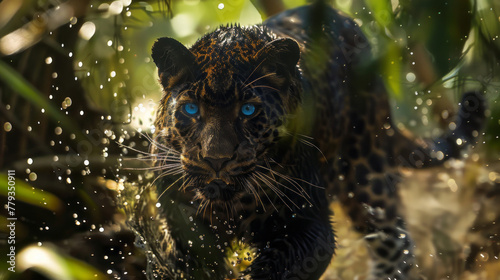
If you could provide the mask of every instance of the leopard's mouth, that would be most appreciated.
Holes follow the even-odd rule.
[[[228,184],[222,180],[218,179],[214,179],[209,183],[199,189],[200,194],[206,199],[213,201],[229,201],[233,199],[236,194],[236,189],[234,184]]]
[[[212,202],[225,202],[233,200],[237,194],[241,191],[237,185],[233,184],[228,184],[224,181],[220,179],[215,179],[199,189],[199,192],[202,197]]]
[[[245,184],[249,185],[248,179],[254,171],[255,167],[255,163],[252,162],[243,164],[239,163],[229,162],[222,170],[215,172],[215,171],[199,162],[186,162],[183,167],[188,175],[188,177],[194,178],[187,190],[193,190],[196,194],[196,199],[206,200],[212,203],[229,203],[237,199],[246,189]]]

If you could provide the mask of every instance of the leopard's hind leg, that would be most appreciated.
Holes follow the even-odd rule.
[[[416,278],[416,272],[411,268],[415,266],[412,241],[406,229],[405,222],[397,186],[400,182],[400,176],[398,171],[400,167],[428,167],[438,165],[451,157],[458,157],[463,149],[467,144],[474,143],[484,120],[485,105],[482,97],[477,91],[464,94],[456,123],[456,128],[446,132],[440,137],[422,144],[405,137],[395,129],[390,129],[390,118],[386,116],[386,123],[382,124],[378,121],[373,121],[367,116],[351,113],[347,126],[346,136],[339,146],[338,155],[333,164],[333,169],[337,171],[336,188],[337,194],[344,208],[351,218],[357,231],[365,235],[374,263],[372,275],[377,279],[411,279]],[[361,124],[365,129],[355,129]]]
[[[372,276],[376,279],[410,279],[410,271],[414,263],[414,257],[412,251],[412,242],[405,226],[397,185],[400,177],[387,160],[386,143],[388,143],[388,137],[382,129],[377,130],[373,128],[364,130],[363,134],[352,136],[339,147],[339,156],[334,164],[338,174],[336,182],[337,195],[346,211],[351,218],[356,230],[365,235],[373,262]]]

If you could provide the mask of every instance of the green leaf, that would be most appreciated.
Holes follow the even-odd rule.
[[[384,76],[384,80],[386,84],[391,92],[397,99],[401,99],[402,95],[401,88],[402,54],[399,45],[393,42],[389,42],[386,47],[386,51],[383,58],[382,63],[382,69]]]
[[[386,28],[393,24],[393,14],[392,9],[391,2],[387,0],[367,0],[367,4],[368,4],[371,10],[376,21],[381,27]]]
[[[13,196],[16,201],[21,201],[35,206],[44,208],[52,211],[56,211],[60,209],[62,205],[60,200],[54,195],[50,193],[42,191],[36,188],[35,188],[21,180],[15,180],[15,185],[9,185],[9,180],[8,176],[2,174],[0,177],[0,194],[6,197]],[[12,186],[15,188],[13,190]]]

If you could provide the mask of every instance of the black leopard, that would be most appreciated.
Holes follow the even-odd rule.
[[[412,240],[407,232],[398,195],[399,167],[418,168],[437,165],[452,157],[460,157],[460,151],[475,140],[484,118],[485,105],[480,94],[475,92],[464,94],[455,127],[439,138],[421,144],[404,136],[392,123],[387,92],[381,79],[368,63],[373,61],[367,39],[353,20],[326,5],[316,4],[283,12],[256,26],[223,26],[204,36],[189,48],[171,38],[159,38],[153,46],[152,53],[163,91],[155,122],[155,134],[152,140],[152,153],[155,158],[156,179],[151,187],[157,192],[143,207],[159,203],[159,213],[150,221],[144,219],[138,223],[137,230],[150,254],[149,277],[167,279],[319,279],[328,266],[335,251],[335,236],[329,202],[338,198],[351,218],[356,229],[365,236],[373,261],[372,277],[376,279],[409,279],[416,276]],[[235,242],[252,248],[254,259],[249,255],[240,258],[252,262],[240,275],[226,261],[226,251]]]

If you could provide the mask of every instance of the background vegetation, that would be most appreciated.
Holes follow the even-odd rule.
[[[141,180],[141,176],[122,169],[123,158],[135,155],[118,144],[123,143],[143,151],[149,145],[138,132],[151,132],[153,113],[161,92],[156,81],[156,69],[149,56],[150,48],[156,37],[171,36],[189,45],[203,34],[227,23],[256,24],[278,11],[307,3],[301,0],[266,1],[230,0],[115,1],[79,0],[2,0],[0,4],[0,198],[2,205],[7,201],[7,170],[16,170],[16,273],[7,272],[7,210],[2,208],[0,218],[0,279],[105,279],[125,274],[140,277],[145,264],[144,256],[134,245],[134,233],[123,228],[126,216],[118,203],[124,180]],[[408,206],[409,224],[417,240],[419,259],[429,279],[499,279],[500,234],[500,108],[498,104],[500,83],[500,5],[499,1],[473,0],[335,0],[332,5],[353,17],[370,38],[377,62],[392,97],[393,109],[399,128],[424,137],[432,137],[448,126],[463,92],[472,89],[481,90],[489,101],[489,119],[479,145],[467,155],[465,161],[453,161],[444,169],[412,172],[402,187],[402,196]],[[337,205],[333,205],[337,214],[335,219],[339,237],[339,253],[324,279],[349,279],[366,277],[366,258],[360,237],[349,231],[349,225]]]

